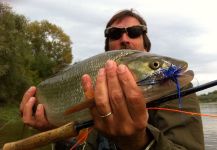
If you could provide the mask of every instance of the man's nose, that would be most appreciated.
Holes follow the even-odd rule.
[[[121,42],[126,42],[127,44],[130,40],[130,38],[126,32],[122,34],[121,39],[120,37]]]

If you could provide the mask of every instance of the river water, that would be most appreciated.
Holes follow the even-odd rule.
[[[205,150],[217,150],[217,118],[206,117],[202,117],[204,133],[205,141]],[[200,105],[201,109],[201,113],[213,114],[217,114],[217,102],[213,103],[201,103]]]

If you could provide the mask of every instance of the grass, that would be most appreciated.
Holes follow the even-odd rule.
[[[20,116],[19,115],[19,103],[17,102],[18,103],[8,104],[4,104],[4,105],[0,103],[0,150],[2,150],[1,149],[5,143],[19,140],[30,136],[36,133],[38,133],[39,132],[35,130],[32,128],[27,127],[29,126],[24,126],[24,124],[23,124]],[[51,144],[48,145],[37,149],[38,150],[51,150],[52,148]]]
[[[13,120],[17,120],[19,117],[20,119],[19,114],[19,105],[16,101],[16,103],[10,104],[1,104],[0,107],[0,125],[6,122]]]

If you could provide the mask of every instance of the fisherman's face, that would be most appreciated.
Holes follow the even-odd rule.
[[[115,39],[109,38],[109,49],[111,50],[128,49],[134,49],[143,51],[147,51],[144,47],[143,41],[143,37],[142,34],[137,37],[135,37],[131,38],[128,34],[129,33],[124,32],[120,37],[121,38],[118,38],[119,36]],[[128,16],[130,17],[126,17],[121,20],[118,20],[114,22],[111,26],[112,27],[122,28],[126,28],[134,26],[141,25],[139,21],[136,18],[132,17]]]

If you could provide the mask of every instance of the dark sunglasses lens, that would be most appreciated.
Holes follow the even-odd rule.
[[[115,40],[119,39],[121,37],[122,33],[122,29],[120,28],[111,28],[110,30],[109,28],[108,36],[110,39]]]
[[[140,36],[143,32],[143,30],[141,26],[133,26],[135,27],[131,27],[127,28],[128,36],[131,38],[136,38]]]

